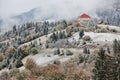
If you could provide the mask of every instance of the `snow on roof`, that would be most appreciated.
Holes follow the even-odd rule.
[[[85,14],[83,14],[77,18],[91,18],[89,15],[84,13]]]

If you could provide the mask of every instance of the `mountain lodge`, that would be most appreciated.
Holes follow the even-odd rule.
[[[77,20],[79,23],[84,22],[88,22],[92,19],[91,18],[88,14],[83,13],[85,14],[83,14],[80,16],[79,16]]]

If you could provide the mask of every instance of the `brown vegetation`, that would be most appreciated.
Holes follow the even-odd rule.
[[[0,53],[0,62],[2,62],[4,58],[4,55]]]

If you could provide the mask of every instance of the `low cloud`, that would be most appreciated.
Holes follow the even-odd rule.
[[[50,17],[54,19],[69,19],[78,18],[76,17],[83,13],[88,13],[90,16],[95,17],[96,15],[96,10],[100,8],[101,8],[105,9],[103,8],[110,7],[113,3],[115,1],[111,0],[106,0],[108,1],[102,0],[0,0],[0,16],[3,18],[5,18],[4,21],[5,26],[3,27],[6,29],[12,26],[10,26],[11,23],[11,25],[13,24],[17,22],[18,21],[13,20],[7,17],[15,16],[22,13],[27,12],[32,9],[35,8],[37,8],[35,12],[34,13],[34,17],[36,20],[42,18],[46,17]]]

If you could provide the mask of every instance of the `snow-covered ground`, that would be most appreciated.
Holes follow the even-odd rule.
[[[89,32],[85,32],[85,35],[90,36],[93,41],[95,42],[99,42],[103,41],[101,42],[107,41],[111,42],[115,39],[120,39],[120,35],[119,34],[109,33],[99,33]],[[79,40],[79,32],[76,33],[70,38],[69,39],[70,42],[77,41]],[[73,40],[73,38],[74,38],[74,39]]]
[[[89,32],[85,32],[85,35],[87,35],[91,37],[93,41],[110,41],[110,42],[114,40],[115,39],[120,39],[120,35],[111,33],[99,33]]]
[[[120,27],[116,26],[108,25],[98,25],[98,27],[107,28],[108,27],[110,29],[114,29],[118,31],[120,31]]]
[[[35,60],[37,64],[42,65],[44,65],[51,62],[55,60],[65,61],[69,59],[75,55],[71,56],[69,56],[63,55],[64,56],[52,55],[54,54],[54,50],[56,49],[43,49],[41,52],[41,53],[34,55],[30,55],[23,59],[22,61],[25,65],[26,60],[29,58],[31,58]],[[73,49],[69,49],[70,50],[74,53],[76,53],[74,54],[78,53],[83,51],[79,49],[74,49],[76,48]],[[67,49],[62,49],[64,48],[60,49],[61,50],[65,50],[63,51],[69,50]],[[49,54],[50,57],[48,57]]]
[[[26,57],[22,60],[23,64],[25,64],[27,59],[29,58],[33,58],[31,59],[35,60],[36,63],[41,66],[44,66],[50,63],[53,63],[53,61],[58,60],[61,62],[64,62],[69,60],[77,55],[80,55],[78,54],[82,53],[83,50],[82,49],[70,48],[69,51],[70,50],[75,54],[71,56],[62,55],[64,56],[53,55],[53,53],[55,49],[48,49],[40,50],[42,51],[38,54],[34,55],[30,55]],[[18,69],[23,70],[26,69],[24,68],[26,67],[22,67]],[[64,49],[62,48],[59,50],[64,50],[64,51],[68,50],[68,49]],[[47,56],[50,55],[50,57]],[[48,54],[48,52],[49,52],[49,53]]]

